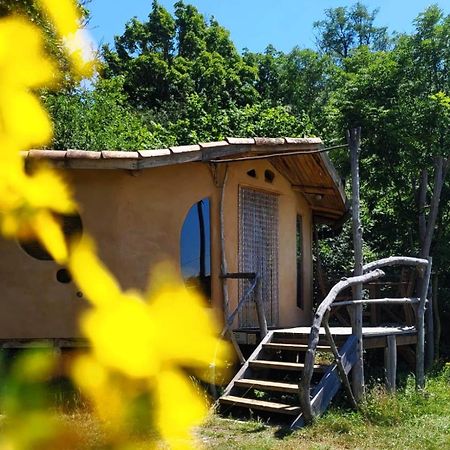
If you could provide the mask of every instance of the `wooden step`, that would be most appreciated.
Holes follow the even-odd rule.
[[[271,350],[277,350],[296,351],[300,352],[301,351],[305,351],[309,348],[307,344],[301,344],[279,343],[271,343],[263,344],[263,348]],[[317,351],[331,351],[331,347],[329,346],[328,346],[321,345],[317,346]]]
[[[298,385],[291,383],[285,383],[272,381],[252,379],[240,379],[235,382],[236,387],[248,388],[252,388],[264,391],[270,391],[283,392],[293,394],[298,394]]]
[[[232,396],[222,396],[219,400],[221,404],[226,404],[234,406],[243,407],[251,409],[256,409],[283,414],[292,415],[296,415],[300,414],[301,410],[299,406],[296,406],[284,404],[251,399]]]
[[[263,360],[257,360],[253,361],[249,361],[250,367],[255,368],[263,368],[283,370],[291,370],[296,371],[303,370],[305,364],[301,363],[297,363],[277,361]],[[314,370],[323,371],[327,369],[328,365],[324,365],[314,364]]]

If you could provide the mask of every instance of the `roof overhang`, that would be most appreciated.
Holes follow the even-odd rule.
[[[323,222],[335,222],[340,220],[349,208],[341,180],[324,149],[321,139],[317,138],[227,138],[227,140],[153,150],[127,151],[120,151],[50,150],[32,150],[23,153],[27,161],[46,160],[56,167],[67,169],[113,169],[136,170],[193,162],[200,162],[214,164],[230,164],[242,161],[258,159],[268,159],[271,163],[291,184],[293,189],[302,193],[311,207],[316,221]]]

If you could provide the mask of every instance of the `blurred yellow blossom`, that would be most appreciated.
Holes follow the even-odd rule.
[[[49,58],[45,55],[42,37],[38,29],[19,17],[9,17],[0,20],[0,142],[1,150],[0,161],[4,162],[3,158],[12,158],[8,153],[14,152],[14,157],[19,158],[18,151],[34,145],[46,145],[52,136],[52,126],[48,115],[31,89],[50,85],[54,79],[55,69]]]
[[[73,0],[38,0],[44,10],[60,36],[68,54],[76,74],[80,76],[87,77],[91,76],[94,68],[95,62],[93,52],[89,45],[89,41],[87,35],[81,27],[81,17],[79,7]]]
[[[81,322],[82,330],[92,343],[95,360],[83,358],[75,365],[76,382],[85,384],[98,407],[104,402],[101,392],[109,393],[110,379],[104,369],[123,374],[131,379],[147,380],[155,399],[156,428],[163,438],[178,448],[189,445],[189,434],[192,427],[200,424],[206,414],[206,404],[193,387],[192,382],[182,370],[191,370],[197,375],[208,374],[206,381],[213,382],[207,368],[216,368],[219,372],[225,368],[232,358],[228,344],[218,338],[216,327],[210,313],[199,296],[190,292],[174,277],[166,274],[164,283],[157,282],[158,287],[150,290],[145,297],[136,292],[122,292],[105,267],[95,256],[92,241],[85,237],[75,243],[70,253],[69,266],[79,287],[85,292],[96,307],[86,313]],[[96,374],[97,379],[95,388],[82,380],[92,378]]]
[[[52,213],[69,214],[75,210],[75,204],[72,199],[70,189],[56,173],[46,168],[42,168],[30,175],[23,170],[13,170],[15,165],[5,163],[0,168],[0,192],[4,194],[0,196],[0,230],[6,237],[17,237],[24,240],[38,238],[58,262],[63,263],[67,258],[67,247],[60,226]]]
[[[193,375],[210,382],[215,382],[215,375],[224,372],[231,357],[229,345],[217,337],[217,327],[209,310],[198,295],[187,291],[181,282],[168,271],[159,271],[148,292],[123,291],[113,276],[98,258],[94,245],[86,235],[68,245],[57,215],[73,213],[77,209],[70,189],[60,175],[49,167],[34,167],[26,172],[20,151],[34,146],[47,145],[52,135],[52,124],[33,89],[52,86],[57,78],[55,66],[46,55],[40,31],[20,17],[0,18],[0,230],[3,235],[23,239],[38,239],[58,263],[67,265],[74,279],[92,305],[81,320],[81,329],[93,347],[87,354],[77,358],[73,366],[72,378],[92,402],[98,415],[109,429],[109,449],[133,449],[132,441],[125,441],[130,417],[134,415],[146,417],[145,423],[173,448],[192,448],[191,430],[204,419],[207,409],[207,403],[198,385],[193,382]],[[26,400],[13,394],[9,397],[8,426],[0,439],[0,450],[11,450],[39,448],[63,448],[54,439],[67,439],[67,434],[54,432],[57,425],[54,415],[44,410],[45,402],[26,410]],[[80,27],[79,9],[72,0],[38,0],[64,43],[76,74],[83,77],[92,73],[93,62],[86,53],[86,40]],[[27,376],[23,380],[19,373],[13,373],[12,383],[31,383],[38,393],[41,373],[45,379],[52,364],[34,359],[22,372]],[[72,448],[68,440],[64,448]]]

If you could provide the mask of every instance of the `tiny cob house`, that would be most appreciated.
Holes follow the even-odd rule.
[[[139,152],[105,151],[101,152],[32,150],[24,154],[25,163],[30,166],[43,160],[59,169],[70,181],[81,209],[75,217],[63,217],[65,232],[69,235],[87,228],[97,241],[101,257],[116,275],[124,288],[145,288],[150,268],[161,261],[172,261],[189,285],[198,284],[219,316],[224,310],[221,266],[225,258],[230,273],[261,272],[261,291],[268,328],[310,324],[312,315],[312,233],[313,221],[338,221],[346,211],[346,201],[340,181],[323,149],[320,139],[259,138],[249,139],[229,139],[225,141]],[[84,306],[83,293],[79,292],[65,269],[56,265],[37,243],[1,240],[1,275],[4,288],[0,310],[0,339],[6,342],[50,339],[68,344],[78,338],[77,315]],[[249,302],[234,319],[233,328],[243,331],[237,337],[243,342],[255,342],[255,334],[245,332],[258,327],[255,302]],[[249,283],[246,279],[228,280],[227,310],[232,311]]]
[[[80,151],[32,150],[23,154],[25,163],[31,171],[34,164],[44,161],[60,170],[70,181],[80,208],[77,215],[60,217],[66,236],[88,229],[98,243],[100,255],[125,288],[145,288],[150,270],[160,262],[171,261],[189,288],[201,290],[214,312],[225,324],[222,333],[231,339],[241,360],[242,366],[225,390],[218,403],[227,411],[238,408],[290,416],[292,428],[300,425],[324,411],[342,383],[354,404],[355,400],[347,374],[362,361],[362,348],[385,348],[387,377],[391,386],[395,386],[397,346],[417,346],[417,385],[423,386],[424,316],[431,265],[429,260],[403,257],[389,258],[362,266],[359,275],[338,282],[314,312],[312,295],[313,277],[312,238],[314,223],[336,224],[346,216],[348,206],[341,182],[328,158],[320,138],[229,138],[223,141],[137,152],[107,151],[98,152]],[[0,308],[0,346],[20,347],[34,341],[47,341],[58,347],[73,347],[81,344],[77,321],[80,311],[87,306],[65,267],[58,266],[37,242],[17,242],[0,240],[0,248],[4,256],[0,261],[3,292]],[[413,267],[417,283],[400,298],[371,299],[358,297],[338,302],[337,297],[344,289],[376,281],[385,275],[381,269],[389,265]],[[408,324],[392,323],[362,327],[362,304],[370,304],[371,309],[380,304],[408,306],[411,315]],[[337,308],[353,310],[352,326],[330,327],[330,311]],[[237,343],[257,345],[254,351],[246,361]],[[353,377],[354,388],[363,387],[363,378]],[[329,357],[317,362],[317,353],[328,353]]]

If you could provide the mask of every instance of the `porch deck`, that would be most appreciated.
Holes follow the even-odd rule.
[[[414,326],[386,325],[387,326],[366,327],[362,327],[363,337],[374,337],[393,335],[407,335],[416,333],[416,329]],[[348,336],[352,334],[352,327],[338,326],[340,327],[330,327],[332,334],[338,336]],[[311,327],[292,327],[294,328],[277,329],[277,331],[282,331],[288,333],[294,333],[309,334],[311,330]],[[325,335],[325,329],[321,326],[319,333],[321,335]]]
[[[417,343],[417,331],[415,326],[404,326],[396,324],[381,326],[368,326],[362,328],[363,338],[363,344],[365,349],[381,348],[385,348],[387,344],[387,336],[395,336],[397,346],[412,345]],[[259,329],[241,329],[235,330],[237,339],[240,344],[244,344],[257,345],[258,341]],[[303,336],[309,336],[312,327],[304,326],[299,327],[285,328],[271,328],[274,332],[278,333]],[[330,327],[331,332],[336,338],[350,336],[353,328],[344,326]],[[321,326],[319,334],[325,336],[325,329]]]

